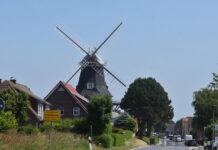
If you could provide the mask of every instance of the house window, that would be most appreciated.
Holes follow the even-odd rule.
[[[94,87],[94,83],[92,82],[88,82],[87,85],[87,89],[93,89]]]
[[[57,109],[60,111],[61,116],[64,116],[64,107],[63,106]]]
[[[80,116],[80,108],[78,107],[73,107],[73,116]]]
[[[38,112],[43,112],[43,104],[38,104]]]

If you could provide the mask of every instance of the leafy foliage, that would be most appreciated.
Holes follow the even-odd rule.
[[[112,147],[114,142],[113,143],[113,139],[111,135],[112,134],[103,134],[99,136],[96,138],[96,140],[98,144],[104,146],[102,147],[108,148]]]
[[[28,116],[27,111],[30,105],[28,96],[26,94],[22,93],[18,93],[13,91],[9,89],[5,89],[7,90],[0,91],[0,98],[2,98],[5,102],[5,107],[4,111],[11,111],[15,117],[19,125],[21,125],[27,121],[28,120]]]
[[[209,139],[207,140],[212,140],[213,128],[213,126],[211,125],[207,125],[207,127],[205,129],[205,136]]]
[[[119,117],[115,120],[114,125],[114,127],[119,128],[121,128],[125,130],[130,130],[134,132],[135,132],[137,127],[137,123],[135,119],[131,118],[131,116],[127,113],[126,112],[124,113]]]
[[[213,77],[213,81],[208,85],[209,88],[214,90],[218,90],[218,74],[214,73],[212,73]]]
[[[86,118],[75,118],[71,119],[64,119],[59,122],[52,123],[52,128],[57,131],[64,132],[72,132],[82,134],[88,134],[89,130],[89,127],[88,122]],[[51,123],[49,122],[44,122],[40,127],[40,131],[42,132],[49,131],[51,127]]]
[[[91,126],[92,124],[93,134],[95,135],[99,135],[103,133],[105,129],[107,124],[110,123],[112,114],[112,109],[113,105],[112,103],[111,96],[107,95],[103,95],[105,96],[95,96],[91,98],[90,102],[87,107],[88,109],[88,120],[90,124]]]
[[[138,134],[141,139],[145,130],[146,126],[148,130],[148,132],[147,133],[149,137],[153,125],[159,120],[165,122],[169,121],[173,116],[173,109],[171,105],[171,100],[168,99],[168,95],[164,90],[163,88],[155,79],[151,78],[138,78],[130,85],[127,92],[121,102],[121,108],[128,112],[131,115],[137,118],[139,130],[138,129]]]
[[[203,127],[209,125],[207,124],[211,124],[213,120],[213,116],[216,118],[214,119],[218,119],[218,90],[213,90],[205,88],[198,91],[194,92],[194,100],[192,104],[195,110],[193,121],[193,126],[198,129],[203,129]]]
[[[125,145],[125,139],[124,135],[115,133],[112,133],[113,141],[113,146],[121,146]]]
[[[39,130],[31,125],[29,125],[25,126],[19,127],[17,131],[18,133],[30,135],[31,134],[35,134],[39,132]]]
[[[14,116],[11,112],[6,112],[0,111],[0,132],[3,132],[8,130],[9,129],[16,128],[17,126],[17,122]]]

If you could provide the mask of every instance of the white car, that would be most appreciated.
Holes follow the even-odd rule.
[[[181,136],[177,136],[177,137],[176,141],[179,142],[181,142],[182,141]]]

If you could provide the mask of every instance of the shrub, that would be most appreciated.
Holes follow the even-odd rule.
[[[96,139],[96,140],[98,144],[104,146],[102,147],[108,148],[113,146],[113,139],[111,135],[109,134],[105,134],[98,136]]]
[[[85,118],[76,118],[74,119],[73,120],[73,127],[71,131],[75,133],[84,134],[88,134],[90,130],[90,127],[87,119]]]
[[[35,134],[39,132],[39,130],[31,125],[26,125],[28,126],[23,126],[19,128],[18,128],[17,132],[19,133],[31,135],[29,134]]]
[[[73,127],[73,123],[74,123],[73,119],[64,119],[59,122],[54,124],[54,129],[58,131],[64,132],[71,131]]]
[[[112,133],[113,141],[113,146],[121,146],[125,145],[125,136],[120,134],[114,133]]]
[[[131,139],[133,136],[133,132],[129,130],[125,130],[124,133],[126,139]]]
[[[154,138],[154,144],[159,144],[159,139],[158,138]]]
[[[125,129],[126,123],[126,122],[128,119],[129,118],[130,118],[129,114],[125,112],[126,113],[121,114],[115,121],[114,123],[114,127],[119,128]]]
[[[137,127],[137,123],[135,119],[131,118],[128,118],[125,123],[125,128],[126,130],[130,130],[134,132],[136,132]]]
[[[17,126],[17,122],[14,116],[11,112],[6,112],[0,111],[0,132],[3,132],[8,130],[9,129],[16,128]]]
[[[41,128],[39,128],[41,132],[45,132],[46,130],[46,132],[50,130],[51,123],[49,122],[45,122],[39,127]]]
[[[120,128],[113,128],[112,131],[113,133],[117,133],[122,134],[124,133],[124,130]]]
[[[149,146],[150,144],[150,138],[148,137],[143,137],[142,140],[145,141]]]
[[[112,132],[112,125],[111,124],[107,124],[105,129],[104,132],[106,134],[111,134]]]

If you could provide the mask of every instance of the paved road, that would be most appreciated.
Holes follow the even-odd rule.
[[[161,143],[163,143],[159,145],[147,146],[142,148],[134,149],[135,150],[203,150],[203,147],[189,147],[185,146],[183,142],[174,142],[167,139],[163,139],[165,140],[161,140]]]

